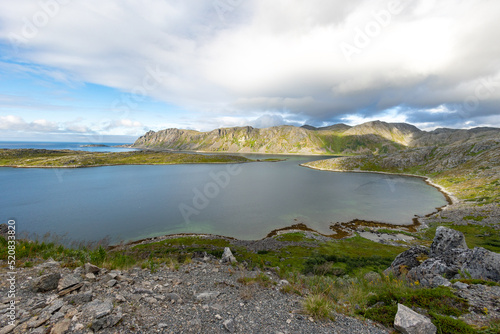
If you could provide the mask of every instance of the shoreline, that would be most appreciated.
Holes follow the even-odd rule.
[[[449,206],[462,203],[453,193],[452,193],[444,188],[444,187],[433,182],[431,178],[426,176],[404,173],[397,173],[377,171],[352,170],[329,169],[325,168],[315,167],[307,165],[307,162],[299,165],[308,168],[315,170],[346,173],[372,173],[379,174],[400,176],[413,177],[423,179],[426,183],[435,188],[443,194],[448,204],[443,206],[435,209],[442,209]]]

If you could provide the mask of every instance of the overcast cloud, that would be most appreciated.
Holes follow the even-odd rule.
[[[442,127],[500,126],[500,45],[497,41],[500,30],[500,2],[492,0],[339,1],[335,0],[219,0],[215,1],[131,0],[88,1],[66,0],[43,0],[39,1],[3,1],[0,5],[0,88],[18,86],[15,96],[0,93],[0,130],[52,132],[65,131],[139,135],[146,129],[175,126],[205,130],[221,126],[252,125],[259,127],[283,124],[301,125],[305,122],[318,126],[341,122],[355,124],[370,120],[406,121],[427,129]],[[50,96],[38,96],[34,86],[52,87]],[[113,94],[108,97],[99,88],[90,93],[88,85],[108,88]],[[47,108],[66,111],[46,117]],[[37,82],[23,90],[23,80],[33,81]],[[94,99],[98,101],[88,110],[85,105]],[[28,100],[38,101],[29,105],[22,102]],[[148,107],[157,102],[153,111]]]

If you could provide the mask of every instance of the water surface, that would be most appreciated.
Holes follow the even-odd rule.
[[[42,235],[49,231],[78,240],[98,240],[109,235],[113,242],[181,232],[210,233],[245,239],[260,239],[274,229],[302,222],[323,233],[329,233],[329,226],[336,222],[346,222],[356,218],[398,224],[411,224],[413,216],[427,214],[446,204],[444,195],[418,178],[367,173],[337,173],[308,169],[297,164],[314,159],[310,157],[291,157],[285,162],[264,162],[233,165],[216,164],[153,166],[121,166],[69,169],[34,169],[0,168],[0,219],[4,222],[8,219],[16,219],[18,229]]]

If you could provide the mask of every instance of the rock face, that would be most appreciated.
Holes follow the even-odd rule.
[[[430,257],[438,257],[444,254],[448,251],[454,249],[468,249],[464,236],[461,232],[441,226],[439,226],[436,231],[436,232],[430,251]]]
[[[430,319],[424,316],[401,304],[398,304],[398,310],[395,319],[394,324],[394,328],[398,330],[404,334],[436,334],[437,329]]]
[[[467,248],[464,236],[461,232],[444,227],[439,227],[429,251],[422,247],[414,247],[398,255],[387,271],[391,271],[397,275],[406,275],[411,279],[425,286],[437,286],[442,285],[447,286],[451,285],[448,279],[459,278],[463,276],[479,279],[485,279],[500,282],[500,254],[485,249],[481,247],[477,247],[471,250]],[[426,259],[426,254],[430,257]]]

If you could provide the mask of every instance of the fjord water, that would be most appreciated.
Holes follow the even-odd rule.
[[[32,169],[0,168],[0,185],[2,192],[0,199],[0,220],[15,219],[18,230],[41,235],[50,232],[75,240],[98,240],[108,236],[114,242],[175,233],[211,233],[245,239],[257,239],[265,236],[274,229],[289,226],[301,222],[320,232],[330,234],[329,226],[336,222],[346,222],[356,218],[398,224],[411,224],[413,216],[427,214],[446,204],[444,195],[418,178],[368,173],[336,173],[300,167],[299,163],[315,159],[310,157],[289,157],[285,162],[258,162],[234,165],[218,164],[146,166],[121,166],[69,169]]]

